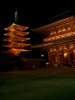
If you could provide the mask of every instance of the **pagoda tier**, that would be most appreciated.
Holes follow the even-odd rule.
[[[1,52],[6,53],[10,55],[15,55],[19,56],[17,55],[21,53],[19,52],[30,52],[32,50],[21,49],[17,49],[13,48],[7,51],[2,52],[4,51]]]
[[[17,25],[18,24],[13,23],[13,24],[6,28],[5,29],[5,30],[10,31],[13,29],[16,30],[23,31],[28,29],[29,27]]]
[[[5,45],[2,46],[12,48],[18,49],[26,47],[31,45],[32,44],[24,43],[20,43],[12,42],[12,43]]]
[[[22,32],[14,30],[13,32],[8,32],[3,35],[6,36],[13,36],[11,35],[20,36],[24,36],[30,33],[28,32]],[[13,33],[13,34],[12,35],[12,33]]]
[[[14,38],[13,38],[10,37],[2,40],[9,42],[15,41],[13,42],[24,42],[28,40],[30,40],[30,38],[18,37],[18,39],[15,35]]]

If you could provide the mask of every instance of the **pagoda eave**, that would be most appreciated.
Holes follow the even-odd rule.
[[[9,31],[13,28],[16,30],[23,31],[28,29],[30,27],[27,27],[15,24],[14,22],[13,24],[8,27],[3,30],[5,30]]]

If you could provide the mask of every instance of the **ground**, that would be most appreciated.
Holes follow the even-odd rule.
[[[23,71],[19,71],[5,72],[1,72],[0,75],[0,99],[3,100],[74,100],[75,98],[75,68],[55,68],[47,69],[49,68],[45,68],[43,69],[29,70]]]

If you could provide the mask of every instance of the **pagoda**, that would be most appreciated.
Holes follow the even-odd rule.
[[[30,33],[27,31],[29,28],[30,27],[23,26],[16,24],[17,18],[16,20],[17,16],[17,11],[15,14],[15,23],[12,23],[11,25],[4,29],[4,30],[8,31],[4,34],[5,37],[9,37],[2,40],[9,43],[6,44],[2,46],[10,49],[7,50],[3,52],[8,53],[11,55],[16,55],[17,57],[20,53],[21,52],[29,52],[32,50],[28,50],[24,48],[31,45],[30,43],[26,43],[26,41],[30,40],[30,38],[26,36]]]

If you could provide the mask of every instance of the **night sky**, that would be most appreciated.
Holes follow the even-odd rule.
[[[13,21],[14,23],[14,16],[15,16],[14,14],[16,7],[18,11],[18,23],[22,25],[26,25],[32,28],[42,26],[49,23],[52,18],[64,12],[73,10],[74,8],[74,6],[72,0],[49,0],[50,1],[44,0],[34,0],[36,1],[28,0],[9,0],[11,1],[5,0],[7,1],[3,0],[2,1],[0,4],[0,21],[1,25],[5,27],[10,25]]]

